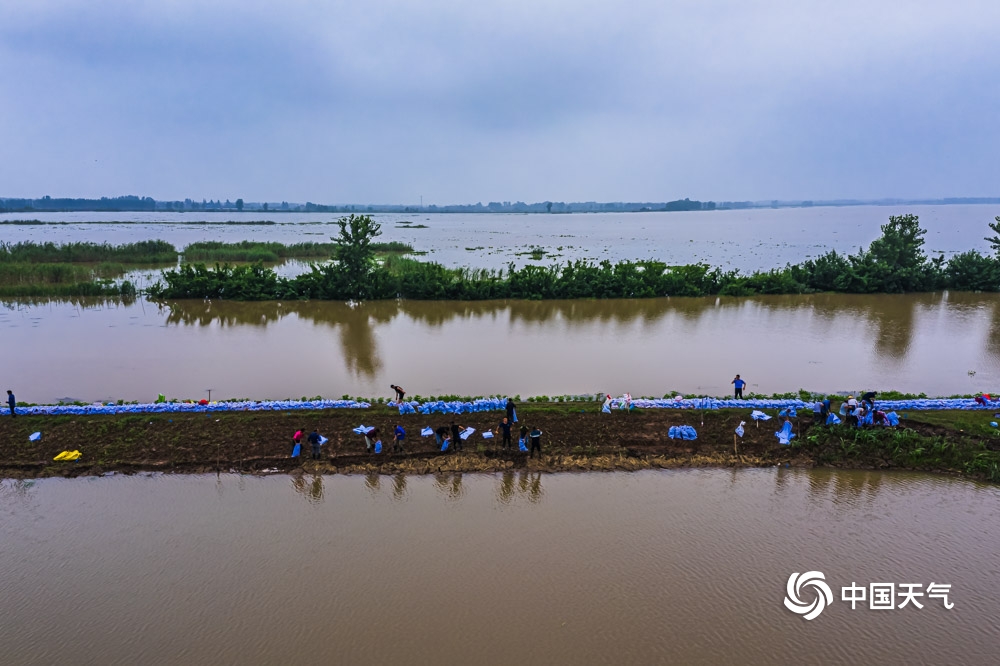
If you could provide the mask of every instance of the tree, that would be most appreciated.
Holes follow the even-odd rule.
[[[372,240],[381,234],[381,225],[377,223],[368,215],[356,215],[352,214],[348,217],[341,217],[337,222],[339,229],[338,237],[333,239],[336,244],[333,257],[336,261],[342,289],[348,298],[362,300],[368,297],[371,292],[371,277],[375,267],[375,252],[371,246]]]
[[[857,266],[866,285],[864,291],[890,293],[928,291],[936,287],[936,277],[939,273],[935,269],[943,262],[943,258],[936,259],[934,263],[929,261],[923,251],[925,230],[920,227],[918,215],[907,214],[898,216],[890,216],[889,223],[881,226],[882,236],[871,243],[867,252],[860,256]]]
[[[995,217],[996,222],[989,223],[989,227],[995,232],[994,236],[985,238],[990,244],[998,259],[1000,259],[1000,216]]]
[[[236,207],[238,211],[242,211],[244,207],[244,202],[242,198],[238,198],[236,202]]]

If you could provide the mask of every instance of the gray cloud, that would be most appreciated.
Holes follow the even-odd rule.
[[[593,2],[415,3],[382,1],[359,3],[179,2],[146,3],[13,2],[0,7],[0,71],[8,102],[0,108],[0,141],[8,158],[0,164],[3,195],[94,195],[132,193],[161,197],[234,197],[342,202],[456,202],[498,200],[661,200],[684,196],[724,199],[995,195],[1000,57],[994,45],[1000,6],[991,2],[909,2],[903,12],[896,3],[708,2]]]

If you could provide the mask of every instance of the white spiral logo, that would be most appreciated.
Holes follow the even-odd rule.
[[[784,601],[785,607],[797,614],[804,615],[805,620],[811,620],[815,618],[823,611],[827,604],[831,604],[833,600],[832,591],[825,581],[824,573],[817,571],[810,571],[801,574],[795,573],[791,574],[786,585],[786,597]],[[800,599],[800,591],[803,586],[813,587],[817,592],[815,599],[808,605]]]

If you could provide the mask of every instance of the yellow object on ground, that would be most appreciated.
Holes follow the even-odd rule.
[[[80,458],[83,455],[77,450],[71,451],[64,451],[54,457],[54,461],[74,461]]]

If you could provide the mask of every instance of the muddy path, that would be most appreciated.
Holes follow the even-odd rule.
[[[602,414],[593,406],[523,404],[517,408],[522,424],[543,430],[541,459],[517,452],[517,428],[512,452],[500,449],[500,438],[482,439],[481,432],[498,427],[502,413],[481,413],[455,416],[457,424],[477,429],[459,453],[441,453],[432,437],[420,437],[421,427],[450,425],[451,416],[399,415],[388,408],[302,412],[241,412],[198,414],[28,417],[0,418],[0,477],[23,478],[159,471],[177,473],[231,472],[263,473],[307,471],[329,473],[429,473],[453,471],[488,472],[519,468],[547,471],[586,470],[634,470],[648,468],[724,466],[810,466],[817,463],[808,446],[780,446],[774,433],[780,423],[778,418],[758,425],[748,419],[748,410],[692,411],[655,410]],[[317,431],[329,438],[318,461],[311,460],[311,449],[304,442],[301,457],[291,459],[292,433],[301,428]],[[364,439],[351,431],[361,423],[381,429],[383,453],[366,453]],[[800,443],[809,442],[814,427],[811,414],[792,421]],[[699,437],[692,441],[668,439],[668,429],[675,425],[692,425]],[[392,453],[392,430],[397,423],[408,431],[403,453]],[[83,455],[75,462],[53,461],[59,452],[76,450]],[[885,467],[878,460],[843,461],[845,467]],[[745,435],[734,445],[734,429],[746,420]],[[941,427],[925,426],[928,436],[940,436]],[[30,433],[41,431],[41,441],[29,442]]]

